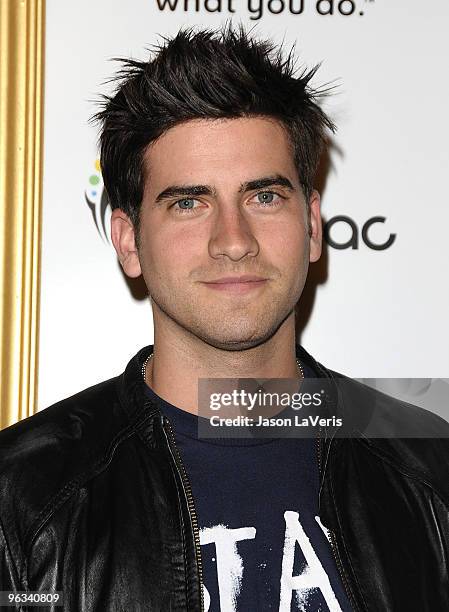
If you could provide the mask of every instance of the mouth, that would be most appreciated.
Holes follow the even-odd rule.
[[[245,275],[238,277],[225,277],[201,283],[209,288],[217,291],[237,293],[239,294],[251,292],[265,285],[269,279],[261,277],[249,275]]]

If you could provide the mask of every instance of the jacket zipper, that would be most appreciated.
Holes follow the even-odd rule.
[[[330,540],[331,548],[336,565],[341,578],[344,589],[354,611],[358,611],[358,607],[354,599],[345,574],[343,568],[340,557],[337,545],[335,533],[332,530],[328,529]],[[320,426],[318,438],[316,438],[317,444],[318,463],[319,471],[320,476],[321,474],[321,447],[320,443],[321,433],[321,428]]]
[[[194,536],[195,554],[198,573],[200,584],[200,611],[204,612],[204,600],[202,563],[199,531],[197,515],[196,513],[191,486],[186,470],[181,458],[175,439],[171,424],[167,417],[163,416],[163,428],[168,434],[169,440],[169,447],[173,457],[177,468],[180,475],[187,501],[188,509]],[[164,425],[168,425],[166,429]]]

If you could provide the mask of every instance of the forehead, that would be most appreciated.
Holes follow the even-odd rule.
[[[286,130],[281,123],[274,119],[263,117],[212,120],[202,119],[185,122],[170,129],[147,148],[144,158],[145,167],[150,189],[164,187],[166,183],[185,181],[198,181],[217,184],[221,182],[240,181],[268,174],[281,173],[288,174],[292,180],[296,174],[293,160],[292,149]]]

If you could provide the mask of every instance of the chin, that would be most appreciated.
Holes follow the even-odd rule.
[[[190,330],[193,334],[209,345],[221,350],[232,351],[241,351],[250,349],[266,342],[275,334],[285,319],[286,317],[280,321],[273,322],[259,321],[257,326],[253,324],[252,326],[241,326],[239,330],[236,325],[225,328],[223,325],[214,329],[199,328]]]

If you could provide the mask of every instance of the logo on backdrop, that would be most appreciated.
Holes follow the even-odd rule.
[[[111,244],[109,233],[109,222],[111,210],[108,196],[103,184],[100,167],[100,161],[97,159],[94,164],[94,171],[89,177],[88,181],[89,185],[85,191],[85,200],[90,210],[96,229],[102,240],[106,243]]]
[[[366,248],[376,251],[382,251],[391,247],[395,241],[397,234],[387,232],[385,226],[388,220],[383,216],[374,216],[361,223],[357,222],[349,216],[338,215],[331,218],[324,224],[323,231],[324,239],[331,248],[339,250]],[[108,197],[103,185],[99,160],[97,159],[94,165],[94,170],[88,180],[89,185],[85,191],[85,200],[90,210],[98,234],[105,243],[111,244],[109,230],[111,210]],[[379,232],[379,225],[382,230]]]
[[[333,217],[325,223],[323,230],[324,238],[326,242],[330,247],[341,250],[350,248],[355,250],[359,248],[360,238],[365,246],[370,249],[378,251],[387,249],[392,246],[396,238],[396,234],[390,234],[379,241],[375,241],[372,237],[372,233],[376,224],[385,224],[386,218],[382,216],[375,216],[370,218],[363,223],[360,230],[357,222],[350,217],[343,215],[339,215]],[[343,231],[350,234],[346,240],[341,240],[335,237],[338,230]],[[331,230],[336,225],[335,235]],[[372,232],[369,231],[373,228]]]

